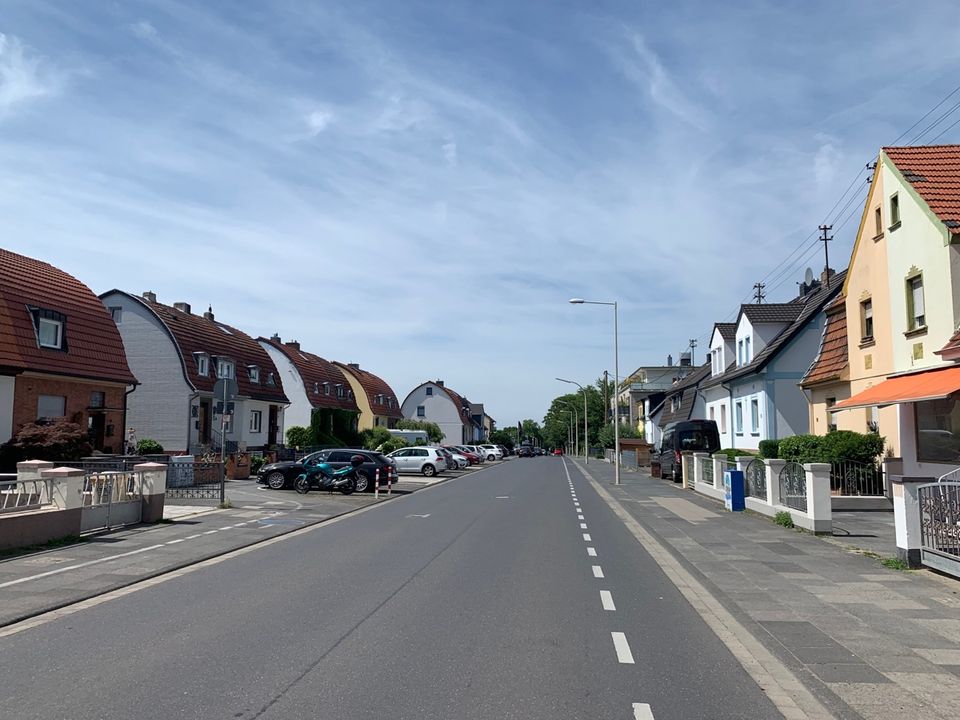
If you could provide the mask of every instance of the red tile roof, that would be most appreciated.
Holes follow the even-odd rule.
[[[216,358],[223,357],[234,362],[239,395],[258,400],[286,404],[288,400],[284,393],[280,375],[266,351],[251,337],[240,330],[215,320],[211,317],[184,312],[163,304],[138,296],[127,294],[131,298],[141,303],[153,312],[168,330],[180,352],[188,380],[196,390],[212,392],[216,381]],[[210,370],[206,376],[200,375],[194,353],[206,353],[211,357]],[[249,377],[248,366],[259,367],[259,383],[253,383]],[[274,380],[274,385],[268,384],[268,379],[272,373]]]
[[[846,305],[844,296],[840,295],[825,307],[826,321],[819,351],[817,356],[800,384],[805,387],[843,379],[848,367],[847,331]]]
[[[131,384],[137,383],[128,365],[121,336],[108,311],[93,292],[77,279],[50,264],[5,250],[0,249],[0,366],[14,372],[29,371]],[[31,307],[59,314],[63,319],[65,350],[40,347]]]
[[[951,338],[950,338],[945,346],[939,350],[934,353],[940,355],[946,359],[952,360],[960,358],[960,328]]]
[[[361,369],[357,364],[345,364],[336,362],[334,363],[342,372],[352,374],[363,387],[372,411],[377,415],[390,418],[403,419],[401,404],[392,388],[382,379],[367,370]],[[377,402],[378,396],[383,396],[382,404]],[[392,408],[389,402],[392,398]]]
[[[470,402],[465,398],[449,388],[442,386],[442,388],[460,410],[461,421],[467,425],[473,426],[477,424],[473,419],[470,410]]]
[[[271,338],[260,338],[261,342],[266,342],[284,354],[292,363],[302,379],[306,393],[312,407],[340,409],[359,412],[356,401],[348,392],[350,388],[349,381],[335,364],[319,356],[300,349],[298,343],[284,343]],[[341,385],[344,389],[344,395],[341,399],[336,396],[336,385]],[[324,383],[329,383],[330,395],[324,394]]]
[[[940,145],[942,146],[886,147],[883,151],[900,172],[943,223],[950,229],[951,233],[960,233],[960,145]]]

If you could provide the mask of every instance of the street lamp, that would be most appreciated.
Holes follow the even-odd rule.
[[[583,418],[584,434],[584,458],[585,464],[588,464],[589,446],[588,436],[587,403],[587,398],[586,389],[577,382],[557,377],[556,380],[566,383],[575,385],[583,392],[584,402],[584,414]]]
[[[619,385],[618,344],[618,306],[616,301],[611,302],[599,301],[591,301],[580,298],[574,298],[569,301],[572,304],[588,304],[612,306],[614,313],[614,361],[615,373],[614,395],[616,399],[615,406],[614,430],[615,450],[614,456],[615,462],[615,485],[621,485],[620,474],[619,415]]]
[[[574,455],[578,454],[579,446],[579,415],[576,407],[569,404],[563,400],[559,401],[571,409],[573,414],[575,447],[574,448]]]

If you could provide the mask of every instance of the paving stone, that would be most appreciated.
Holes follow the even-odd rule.
[[[960,649],[913,648],[913,652],[927,659],[932,663],[939,665],[960,665]]]
[[[859,663],[839,663],[807,664],[806,667],[824,682],[832,683],[836,682],[845,683],[876,683],[891,682],[887,677],[863,662]]]

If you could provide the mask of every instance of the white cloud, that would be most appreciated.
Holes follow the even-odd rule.
[[[819,147],[814,157],[813,169],[815,182],[819,188],[831,188],[835,183],[841,163],[845,159],[843,154],[837,146],[837,140],[823,133],[816,133],[815,140],[819,143]]]
[[[321,109],[311,112],[307,117],[307,122],[311,135],[317,135],[325,130],[329,126],[333,119],[333,115],[330,111]]]
[[[59,79],[56,72],[46,69],[39,57],[28,55],[18,37],[0,34],[0,118],[12,111],[14,108],[27,102],[53,93],[59,88]]]
[[[128,26],[133,34],[140,39],[146,41],[155,41],[158,37],[158,32],[154,26],[149,22],[145,20],[141,20]]]
[[[458,154],[456,142],[450,141],[443,144],[442,147],[443,155],[445,160],[450,167],[456,166],[458,162]]]

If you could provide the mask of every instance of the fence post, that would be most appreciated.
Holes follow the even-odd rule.
[[[893,475],[889,477],[892,487],[897,554],[898,558],[907,563],[910,568],[917,568],[921,566],[921,549],[922,545],[921,524],[921,513],[918,489],[921,484],[931,482],[933,478],[907,478],[900,475]]]
[[[885,496],[892,499],[893,495],[893,486],[891,480],[892,477],[903,476],[903,462],[902,458],[894,457],[883,458],[882,463],[884,487],[884,492]]]
[[[30,481],[42,481],[42,471],[53,469],[54,463],[49,461],[35,460],[29,460],[16,463],[17,479],[19,482]],[[42,504],[53,501],[50,492],[50,482],[39,482],[41,488],[39,502]]]
[[[831,463],[808,463],[803,465],[805,472],[807,507],[807,513],[813,521],[813,532],[827,534],[832,532],[832,524],[831,475]]]
[[[220,504],[223,505],[226,499],[225,496],[225,463],[220,462],[219,467],[220,489]]]
[[[160,463],[139,463],[133,467],[133,471],[138,473],[141,486],[141,522],[148,523],[158,522],[163,518],[166,486],[167,465]]]
[[[723,491],[725,490],[724,479],[724,472],[728,464],[727,456],[724,454],[717,454],[712,457],[714,476],[713,474],[714,481],[713,485],[715,489]]]
[[[780,495],[780,473],[786,464],[786,460],[776,459],[764,459],[766,470],[767,502],[772,506],[776,506],[781,504]]]
[[[735,456],[736,469],[742,472],[745,472],[748,465],[752,461],[757,458],[753,456]]]
[[[711,460],[709,453],[697,452],[693,452],[694,463],[693,461],[694,471],[692,478],[698,485],[704,483],[703,471],[704,463]],[[693,487],[693,483],[687,486],[689,487]]]

